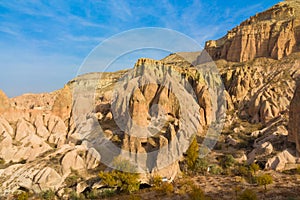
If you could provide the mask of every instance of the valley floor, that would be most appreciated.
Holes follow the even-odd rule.
[[[267,186],[267,191],[265,191],[263,186],[259,186],[256,184],[250,184],[243,180],[241,177],[235,176],[208,175],[204,175],[191,177],[185,177],[177,180],[174,184],[175,192],[169,195],[160,193],[150,188],[141,190],[131,195],[120,195],[113,196],[106,199],[112,200],[135,199],[150,200],[154,199],[159,200],[167,200],[172,199],[185,200],[191,199],[188,194],[183,194],[178,187],[181,187],[181,181],[185,181],[190,180],[196,185],[200,187],[205,193],[209,199],[216,200],[233,200],[238,199],[239,194],[245,189],[250,189],[256,193],[258,198],[256,199],[273,200],[300,200],[300,175],[293,175],[271,171],[268,173],[271,173],[273,178],[273,183]]]

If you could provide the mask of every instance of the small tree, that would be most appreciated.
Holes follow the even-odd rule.
[[[250,170],[252,174],[256,174],[256,171],[257,173],[260,169],[259,165],[255,163],[252,163],[250,166]]]
[[[41,197],[46,200],[52,200],[56,199],[56,196],[54,191],[52,190],[49,190],[45,191],[41,193]]]
[[[222,167],[226,169],[231,167],[235,164],[235,160],[233,156],[230,154],[225,155],[222,159],[221,157],[221,163],[220,163]]]
[[[199,147],[197,141],[196,136],[195,136],[192,141],[186,153],[187,155],[187,161],[188,169],[193,170],[195,169],[195,165],[196,161],[199,156],[198,153],[199,155]]]
[[[113,166],[117,169],[110,172],[100,172],[99,175],[100,178],[102,183],[110,187],[115,187],[120,191],[131,193],[138,190],[140,185],[139,178],[139,174],[136,173],[136,168],[133,166],[131,164],[128,160],[121,160],[120,158],[116,158]],[[120,171],[123,170],[125,171]]]
[[[160,188],[163,182],[162,181],[162,177],[158,175],[155,176],[154,176],[151,178],[151,182],[150,182],[152,186],[156,189]]]
[[[241,187],[238,185],[233,188],[234,190],[236,199],[238,199],[238,194],[241,190]]]
[[[221,174],[222,173],[222,169],[219,165],[213,164],[212,166],[211,164],[210,170],[210,174],[217,175]]]
[[[189,194],[190,199],[193,200],[204,200],[208,199],[205,195],[204,191],[199,187],[195,186],[194,187],[193,185],[192,190]]]
[[[300,167],[297,167],[296,170],[297,174],[300,174]]]
[[[248,177],[250,172],[249,173],[249,168],[243,165],[239,166],[237,166],[236,171],[236,175],[238,175],[244,177]]]
[[[19,200],[28,200],[29,196],[27,192],[20,192],[22,193],[18,194],[16,199]]]
[[[245,189],[238,197],[237,199],[240,200],[257,200],[257,196],[255,192],[249,189]]]
[[[165,195],[171,195],[174,191],[174,187],[172,183],[164,182],[160,185],[162,186],[158,188],[156,188],[157,191]]]
[[[203,174],[206,173],[208,168],[209,164],[206,158],[198,158],[195,163],[194,169],[198,172]]]
[[[272,183],[273,181],[273,179],[271,175],[267,174],[262,174],[264,175],[257,176],[256,179],[257,184],[261,186],[263,185],[265,189],[266,192],[267,189],[267,185]]]

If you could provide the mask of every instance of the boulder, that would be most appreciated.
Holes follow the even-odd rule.
[[[61,162],[62,167],[62,171],[65,176],[66,176],[71,173],[71,170],[80,170],[85,169],[85,163],[82,157],[81,158],[79,154],[78,156],[77,150],[73,150],[67,153],[66,153]]]
[[[285,168],[286,164],[294,164],[296,163],[296,159],[288,150],[284,150],[284,151],[279,153],[275,156],[274,157],[269,159],[266,164],[266,169],[271,169],[279,171],[283,171]]]
[[[91,148],[89,149],[88,149],[85,160],[87,170],[88,169],[92,169],[96,168],[99,164],[101,159],[101,157],[99,153],[96,149],[92,148]]]
[[[49,167],[47,167],[43,169],[35,176],[33,182],[39,186],[41,191],[44,191],[52,189],[53,190],[57,190],[61,184],[63,180],[61,176],[53,169]]]
[[[264,157],[270,155],[273,151],[273,147],[271,143],[269,142],[266,142],[262,143],[262,144],[258,146],[249,153],[247,157],[248,157],[247,163],[249,164],[253,163],[256,159],[256,158],[260,157]]]
[[[35,130],[34,126],[30,123],[24,120],[25,119],[20,119],[17,124],[16,132],[15,137],[14,139],[18,141],[20,141],[25,138],[25,137],[30,135],[35,134],[36,131]]]

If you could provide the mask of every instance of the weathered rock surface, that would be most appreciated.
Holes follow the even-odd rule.
[[[68,126],[69,120],[71,116],[72,104],[72,92],[69,86],[67,85],[65,85],[65,87],[57,92],[58,94],[57,93],[54,103],[53,101],[52,112],[53,114],[61,118],[66,124]]]
[[[16,97],[12,98],[10,103],[11,103],[12,106],[18,109],[35,110],[51,110],[55,100],[57,91],[51,93],[33,94],[26,94]]]
[[[83,158],[79,155],[78,154],[77,150],[73,150],[73,151],[66,153],[61,162],[62,166],[63,175],[64,174],[70,174],[72,169],[75,170],[80,170],[85,168],[85,164]]]
[[[225,99],[225,95],[220,93],[222,87],[218,76],[210,72],[202,73],[194,68],[181,66],[179,67],[173,65],[165,58],[165,62],[142,58],[138,60],[133,71],[129,72],[119,86],[116,86],[117,95],[112,104],[112,112],[118,126],[123,130],[122,153],[123,157],[128,156],[130,160],[138,163],[142,170],[150,172],[164,168],[176,162],[188,148],[189,141],[193,134],[206,135],[203,127],[216,121],[221,112],[226,109],[219,98]],[[189,91],[191,88],[195,90],[197,101],[188,93],[181,93],[185,90]],[[181,131],[187,133],[184,135],[176,133]],[[186,88],[180,88],[182,84]],[[172,64],[175,60],[173,55]],[[133,94],[129,96],[125,94]]]
[[[295,164],[296,162],[296,158],[287,150],[283,150],[285,151],[281,152],[274,157],[268,160],[266,164],[266,169],[272,169],[280,171],[284,170],[286,166],[286,164]]]
[[[0,91],[0,113],[1,113],[8,110],[10,106],[10,101],[6,95],[1,89]]]
[[[300,22],[298,17],[300,2],[298,1],[286,1],[280,3],[265,11],[256,15],[245,21],[235,28],[229,31],[226,36],[218,40],[207,42],[205,48],[214,60],[223,59],[230,61],[239,62],[249,61],[259,57],[267,57],[276,59],[280,59],[294,52],[299,50],[299,41],[300,43],[299,32]]]
[[[292,102],[291,102],[289,115],[290,119],[289,124],[289,141],[293,142],[296,144],[297,154],[299,157],[300,153],[300,82],[298,79],[297,84],[297,85]]]
[[[294,93],[295,87],[295,82],[292,77],[293,74],[299,66],[299,60],[297,59],[298,53],[279,61],[275,61],[271,59],[261,58],[241,64],[237,63],[221,63],[220,66],[223,66],[221,70],[222,75],[225,86],[233,103],[235,108],[238,112],[240,118],[249,120],[252,123],[266,123],[272,119],[287,111]]]

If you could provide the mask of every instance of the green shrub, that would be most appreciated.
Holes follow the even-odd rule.
[[[101,197],[106,198],[114,196],[116,194],[116,190],[112,189],[106,189],[102,191],[100,195]]]
[[[71,200],[85,200],[86,199],[84,195],[82,194],[78,194],[74,191],[72,191],[69,198]]]
[[[48,191],[45,191],[41,193],[41,197],[46,200],[55,200],[56,198],[55,192],[51,190],[46,190]]]
[[[243,166],[238,166],[236,169],[236,175],[244,177],[248,177],[250,173],[250,171],[248,167],[241,165]]]
[[[16,199],[19,200],[26,200],[30,197],[29,196],[27,192],[20,192],[22,193],[18,194]]]
[[[86,193],[87,200],[88,199],[95,199],[99,198],[101,194],[99,190],[95,189],[92,190]]]
[[[255,192],[249,189],[245,189],[238,197],[237,199],[240,200],[257,200],[257,196]]]
[[[296,170],[297,174],[300,174],[300,167],[297,167]]]
[[[217,165],[211,165],[210,170],[210,174],[217,175],[223,174],[221,173],[223,172],[222,168]]]
[[[267,185],[272,183],[273,181],[273,179],[271,175],[267,174],[262,174],[264,175],[257,176],[255,179],[258,185],[263,186],[264,186],[265,190],[267,190]]]
[[[162,177],[160,176],[154,176],[154,178],[153,176],[150,182],[150,183],[155,189],[160,188],[163,182],[162,181]]]
[[[72,176],[68,176],[65,180],[65,183],[67,187],[72,187],[76,185],[80,179],[81,178],[76,175],[70,175]]]
[[[101,179],[101,183],[110,187],[116,187],[121,191],[130,193],[135,191],[139,190],[140,183],[138,179],[139,177],[139,175],[134,173],[123,172],[114,170],[110,172],[101,172],[100,171],[99,176]]]
[[[254,163],[253,162],[250,166],[250,170],[252,174],[256,174],[256,171],[257,173],[260,169],[260,166],[258,164]]]
[[[204,191],[199,187],[194,186],[192,189],[192,190],[189,194],[190,199],[193,200],[206,200],[208,199],[205,195]]]
[[[157,191],[165,195],[170,195],[174,192],[174,188],[173,184],[167,182],[163,182],[161,185],[161,187],[155,189],[157,190]]]
[[[139,196],[131,194],[127,199],[128,200],[140,200],[143,199]]]
[[[220,162],[221,166],[225,169],[232,167],[235,163],[235,160],[233,156],[229,154],[225,155],[225,156],[221,158]]]
[[[87,193],[86,194],[86,198],[89,199],[98,199],[111,197],[117,194],[115,189],[107,188],[103,189],[100,190],[94,189]]]
[[[206,173],[208,168],[209,164],[206,158],[198,158],[195,163],[194,170],[199,173],[204,174]]]
[[[186,153],[187,155],[186,160],[188,168],[188,169],[193,170],[194,170],[196,161],[198,159],[199,155],[199,148],[196,137],[195,136],[191,143]]]
[[[116,158],[114,162],[114,167],[117,169],[110,172],[101,172],[100,171],[99,176],[101,179],[101,183],[110,187],[115,187],[120,191],[131,193],[135,191],[139,190],[140,183],[139,180],[139,174],[135,173],[136,169],[134,165],[133,167],[130,162],[126,160],[121,160],[120,158]]]

